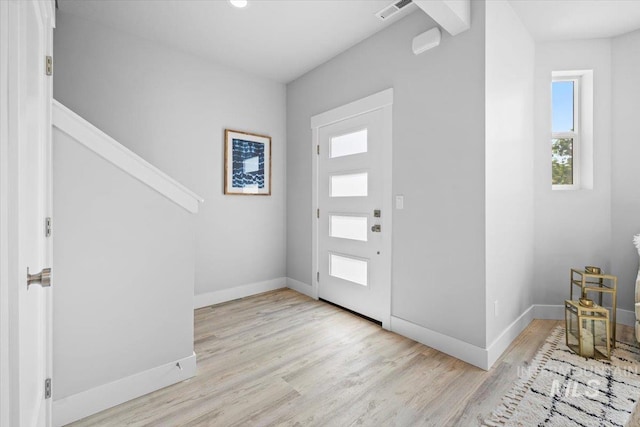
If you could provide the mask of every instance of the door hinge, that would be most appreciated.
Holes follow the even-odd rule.
[[[320,274],[318,271],[317,273],[317,281],[318,283],[320,278]]]
[[[320,216],[320,211],[318,207],[317,212],[317,217],[319,220]]]
[[[320,147],[321,146],[317,145],[317,153],[319,156],[320,152]]]
[[[46,75],[51,77],[53,70],[52,56],[46,56],[45,65],[46,63],[45,67]]]
[[[45,217],[45,237],[50,237],[52,232],[52,222],[51,217],[47,217],[46,219]]]
[[[52,394],[52,382],[51,378],[47,378],[45,381],[45,399],[47,399],[51,398]]]

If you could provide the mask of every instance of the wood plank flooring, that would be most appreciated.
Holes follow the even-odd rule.
[[[284,289],[197,310],[195,316],[195,348],[198,368],[196,377],[136,399],[77,422],[72,426],[264,426],[271,425],[308,426],[476,426],[490,414],[517,377],[519,368],[532,358],[553,328],[562,322],[536,320],[517,338],[491,371],[487,372],[408,339],[383,330],[379,326],[325,303],[311,299],[291,290]],[[631,339],[633,329],[620,326],[619,337]]]

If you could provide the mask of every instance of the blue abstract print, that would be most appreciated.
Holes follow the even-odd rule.
[[[233,164],[232,175],[232,188],[257,188],[262,189],[265,185],[265,144],[261,143],[234,138],[232,141]]]

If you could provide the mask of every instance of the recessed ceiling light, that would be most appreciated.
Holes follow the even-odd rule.
[[[238,8],[243,8],[247,6],[248,2],[247,0],[229,0],[230,3],[234,6]]]

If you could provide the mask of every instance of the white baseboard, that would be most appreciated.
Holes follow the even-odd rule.
[[[425,345],[464,361],[485,370],[489,370],[487,355],[487,350],[429,329],[397,317],[391,315],[391,331],[412,339]]]
[[[196,356],[194,352],[192,355],[118,380],[80,393],[53,401],[53,425],[57,427],[65,425],[146,394],[193,377],[196,372]],[[181,369],[177,368],[179,362]]]
[[[200,294],[196,294],[194,298],[194,308],[196,309],[233,300],[250,296],[282,288],[287,287],[287,278],[283,277],[279,277],[274,279],[237,286],[232,288]]]
[[[310,285],[300,281],[287,277],[286,280],[287,287],[298,292],[308,296],[312,298],[315,298],[313,294],[313,287]]]
[[[531,322],[534,318],[534,307],[533,305],[527,309],[502,332],[487,348],[487,365],[490,369],[493,365],[509,346]]]
[[[564,320],[565,316],[564,305],[547,305],[533,304],[534,312],[533,318],[537,319],[560,320]],[[617,309],[617,314],[616,323],[624,325],[634,327],[636,322],[635,317],[635,312],[633,311],[621,309]]]
[[[412,339],[430,347],[457,358],[485,370],[489,370],[509,346],[528,325],[535,319],[564,320],[564,305],[546,305],[534,304],[526,310],[515,320],[485,349],[429,329],[397,317],[391,316],[391,331]],[[630,326],[635,326],[635,312],[626,310],[617,309],[617,323]]]

